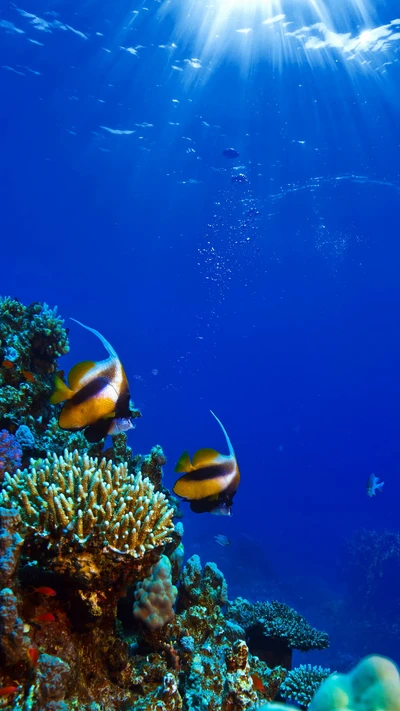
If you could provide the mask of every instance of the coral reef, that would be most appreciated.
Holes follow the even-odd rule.
[[[320,687],[316,693],[309,707],[310,711],[368,711],[400,711],[400,677],[399,672],[395,664],[385,657],[375,656],[365,657],[349,674],[335,674],[329,677]],[[261,707],[259,711],[295,711],[294,707],[290,707],[277,704],[272,704],[265,707]]]
[[[168,556],[162,555],[157,563],[151,568],[149,576],[137,584],[133,609],[134,616],[139,619],[152,631],[159,629],[165,624],[173,619],[175,614],[173,607],[175,603],[177,595],[177,588],[172,584],[171,571],[171,564]]]
[[[285,679],[279,689],[279,694],[282,698],[294,701],[299,705],[301,709],[306,709],[311,702],[316,692],[324,680],[328,678],[332,673],[330,669],[326,669],[319,666],[313,666],[309,664],[307,665],[301,665],[288,673]]]
[[[89,547],[94,545],[140,558],[148,551],[168,541],[168,534],[173,528],[172,520],[173,512],[162,493],[154,491],[154,486],[140,474],[135,476],[129,475],[126,464],[114,465],[111,460],[92,458],[85,455],[81,457],[77,451],[70,453],[66,449],[63,456],[52,455],[36,463],[33,459],[29,468],[11,475],[6,472],[3,491],[0,495],[0,505],[19,505],[25,526],[41,536],[51,537],[64,529],[80,544]]]
[[[272,668],[280,666],[290,670],[292,665],[292,653],[294,649],[305,652],[315,649],[321,650],[329,647],[329,639],[327,633],[318,631],[310,625],[305,618],[286,604],[275,601],[254,604],[240,597],[228,603],[227,612],[227,617],[237,623],[242,629],[251,652],[263,660]]]
[[[63,325],[63,321],[57,314],[57,309],[50,309],[46,304],[34,303],[27,307],[17,300],[6,297],[0,299],[0,364],[4,363],[0,369],[0,424],[9,427],[12,423],[25,424],[39,433],[51,415],[51,406],[47,402],[52,390],[53,376],[57,368],[57,359],[69,351],[67,333]]]
[[[23,454],[21,446],[17,438],[6,430],[0,430],[0,482],[3,480],[5,471],[13,472],[20,466],[22,459],[22,454]]]

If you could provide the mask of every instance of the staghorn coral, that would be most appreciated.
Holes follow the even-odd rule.
[[[162,555],[159,561],[151,568],[150,575],[144,580],[136,586],[135,601],[133,608],[133,613],[135,618],[140,620],[152,631],[159,629],[172,620],[175,615],[173,607],[177,596],[177,588],[172,584],[171,573],[171,564],[167,556]]]
[[[11,434],[6,430],[2,430],[0,433],[0,482],[3,480],[5,471],[13,472],[20,466],[22,458],[22,449],[18,441],[15,436]]]
[[[285,699],[295,701],[302,709],[306,709],[312,701],[315,693],[325,679],[327,679],[332,673],[330,669],[326,669],[319,666],[313,666],[309,664],[307,665],[301,665],[289,672],[279,689],[280,696]]]
[[[314,649],[322,650],[329,646],[329,639],[327,633],[321,632],[309,625],[305,618],[287,605],[276,601],[257,603],[252,603],[240,597],[228,603],[227,612],[227,617],[240,625],[244,629],[251,652],[267,662],[270,667],[282,666],[287,669],[291,669],[292,655],[293,648],[304,652]]]
[[[91,539],[97,539],[98,543],[117,552],[131,555],[135,558],[143,556],[146,552],[166,542],[173,527],[172,521],[173,511],[168,505],[163,494],[154,491],[153,485],[139,474],[135,477],[128,474],[126,464],[115,466],[112,462],[80,455],[76,450],[71,454],[65,449],[64,456],[50,455],[46,460],[32,461],[29,468],[11,475],[6,472],[3,491],[0,495],[0,505],[19,506],[24,524],[28,529],[48,535],[64,528],[81,543],[86,543]]]

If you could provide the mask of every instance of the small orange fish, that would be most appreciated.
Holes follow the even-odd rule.
[[[2,363],[2,367],[9,369],[15,368],[14,367],[14,363],[11,361],[7,359],[4,359]],[[9,687],[4,687],[7,688]]]
[[[52,622],[56,620],[56,618],[53,613],[45,613],[35,618],[35,621],[40,622]]]
[[[34,382],[35,380],[35,376],[29,371],[24,370],[23,369],[22,374],[26,380],[30,382]]]
[[[38,659],[39,655],[39,651],[37,647],[32,647],[27,650],[27,654],[30,664],[34,667],[36,666]]]
[[[254,688],[259,692],[262,693],[266,693],[266,689],[259,675],[257,674],[252,674],[251,676],[253,683]]]
[[[35,592],[46,596],[56,596],[57,594],[55,590],[47,586],[41,586],[39,587],[34,589]]]
[[[18,687],[16,686],[6,686],[1,688],[0,689],[0,697],[4,697],[9,696],[13,694],[17,691]]]

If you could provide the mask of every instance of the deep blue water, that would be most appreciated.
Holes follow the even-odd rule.
[[[253,598],[277,592],[318,622],[317,602],[346,596],[342,542],[361,527],[397,530],[399,525],[400,267],[399,221],[400,209],[400,53],[400,23],[397,3],[335,0],[272,3],[258,12],[221,18],[227,2],[216,0],[210,9],[200,1],[92,3],[28,0],[20,6],[3,1],[0,10],[1,293],[57,305],[70,328],[71,351],[62,364],[65,370],[80,359],[104,357],[96,339],[67,320],[70,315],[101,331],[117,350],[129,376],[132,397],[144,416],[128,439],[134,450],[145,453],[158,442],[169,457],[164,480],[172,487],[174,463],[184,449],[224,448],[223,436],[208,411],[211,407],[224,422],[236,450],[242,476],[231,518],[194,515],[184,505],[185,551],[219,563],[233,592]],[[365,486],[371,471],[386,481],[382,495],[368,499]],[[231,546],[223,550],[213,542],[216,532],[230,536]],[[222,149],[233,146],[241,156],[231,163],[222,157]],[[369,652],[393,653],[381,641],[377,650],[372,635]],[[231,184],[231,176],[242,171],[250,183]]]

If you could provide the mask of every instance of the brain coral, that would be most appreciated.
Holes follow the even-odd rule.
[[[148,551],[167,542],[174,527],[172,521],[174,512],[161,492],[155,492],[154,487],[147,478],[142,478],[141,474],[129,475],[126,462],[117,466],[109,460],[80,456],[77,451],[70,453],[65,449],[64,456],[50,455],[45,460],[31,461],[30,468],[13,474],[5,473],[4,488],[0,495],[0,505],[19,507],[25,528],[49,535],[62,531],[71,535],[81,543],[87,544],[90,540],[113,550],[136,557],[142,556]]]

